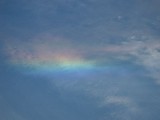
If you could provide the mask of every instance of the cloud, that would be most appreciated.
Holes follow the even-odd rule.
[[[120,110],[116,111],[115,110],[112,114],[112,117],[116,119],[121,119],[128,120],[133,119],[135,115],[139,115],[141,112],[140,108],[136,105],[136,102],[135,102],[131,99],[129,97],[121,96],[108,96],[103,100],[105,101],[101,103],[105,104],[102,106],[106,105],[106,107],[111,105],[114,106],[118,106],[116,107],[121,108]]]
[[[160,44],[158,31],[159,17],[156,16],[159,14],[158,2],[154,1],[141,1],[135,0],[121,1],[109,0],[105,1],[91,0],[36,0],[32,1],[22,0],[14,0],[17,1],[10,4],[7,4],[10,2],[2,2],[5,13],[2,16],[2,28],[7,39],[1,46],[4,48],[3,51],[7,58],[5,62],[9,67],[8,69],[13,67],[19,70],[15,76],[20,76],[19,81],[23,82],[22,78],[26,79],[31,78],[35,79],[39,81],[39,77],[50,84],[54,84],[57,88],[59,98],[60,102],[53,103],[56,97],[41,88],[44,82],[38,82],[33,84],[33,92],[39,84],[38,90],[42,90],[38,93],[41,99],[36,98],[37,94],[33,95],[33,101],[39,101],[38,108],[40,107],[40,103],[45,103],[42,105],[47,109],[46,118],[53,116],[51,106],[48,101],[48,99],[54,108],[56,104],[58,110],[54,109],[55,116],[61,116],[61,105],[63,113],[70,114],[76,113],[74,119],[82,113],[92,109],[94,105],[94,111],[98,117],[104,116],[104,120],[112,118],[115,120],[132,120],[136,116],[138,116],[141,111],[140,107],[146,108],[138,103],[139,98],[147,98],[144,103],[152,99],[146,91],[146,89],[156,93],[155,91],[141,82],[144,76],[150,79],[154,79],[160,85],[160,61]],[[81,70],[69,72],[57,73],[54,68],[59,68],[64,71],[68,71],[68,68],[77,68]],[[53,99],[45,98],[46,93],[54,97]],[[87,71],[80,68],[92,68]],[[4,76],[10,76],[8,70]],[[100,114],[96,111],[105,112]],[[146,70],[142,73],[140,69]],[[86,117],[84,113],[84,117],[82,114],[82,119]],[[64,114],[62,118],[67,119]],[[40,111],[44,111],[43,107],[42,107]],[[156,6],[153,8],[151,10],[151,6]],[[25,74],[30,72],[34,74]],[[87,104],[93,101],[93,104]],[[76,98],[79,93],[80,97]],[[17,90],[21,91],[21,87]],[[21,71],[24,74],[21,76]],[[75,111],[75,108],[80,110]]]
[[[160,69],[160,61],[159,63],[160,59],[160,51],[159,53],[160,44],[159,40],[155,40],[153,39],[146,41],[134,42],[129,43],[130,46],[134,46],[136,48],[134,49],[127,54],[129,54],[134,56],[135,58],[136,56],[136,60],[135,62],[140,65],[141,65],[147,69],[150,73],[150,76],[155,79],[156,79],[157,83],[159,83],[160,79],[160,77],[158,73],[159,73]]]
[[[70,61],[74,61],[79,60],[83,62],[88,61],[92,62],[97,66],[105,66],[108,64],[115,64],[113,60],[124,61],[128,61],[128,60],[138,65],[142,66],[150,72],[150,76],[158,81],[156,82],[159,83],[160,79],[159,73],[160,67],[160,51],[159,53],[160,44],[158,40],[150,35],[150,37],[146,37],[146,40],[142,40],[142,37],[140,40],[136,40],[136,37],[132,37],[126,41],[122,41],[121,43],[117,44],[111,44],[113,43],[105,44],[100,43],[94,44],[96,43],[84,44],[78,42],[74,42],[72,39],[66,38],[59,36],[54,36],[50,33],[38,35],[26,41],[18,40],[13,41],[8,43],[6,39],[4,50],[5,52],[9,57],[8,61],[15,63],[19,63],[26,64],[27,66],[28,63],[33,64],[38,61],[41,64],[45,64],[48,62],[65,59],[67,59]]]
[[[136,106],[134,101],[133,103],[133,99],[132,101],[129,97],[121,96],[107,96],[104,101],[104,104],[107,104],[105,105],[110,104],[121,105],[126,107],[128,109],[135,112],[138,111],[137,104]]]

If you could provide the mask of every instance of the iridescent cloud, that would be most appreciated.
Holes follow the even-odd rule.
[[[40,40],[42,39],[32,39],[32,43],[28,42],[18,42],[22,44],[17,45],[17,43],[13,43],[15,42],[6,45],[6,51],[9,56],[9,63],[17,66],[21,66],[31,68],[35,70],[40,70],[51,72],[51,71],[62,70],[70,70],[74,71],[75,70],[79,70],[83,69],[83,70],[87,69],[91,69],[94,67],[95,63],[93,60],[88,60],[84,58],[83,54],[80,54],[80,53],[70,42],[66,40],[61,38],[51,37],[47,37],[47,38]],[[16,48],[14,47],[15,45],[16,47]]]
[[[137,58],[137,62],[136,60],[135,63],[141,62],[140,64],[144,63],[145,67],[146,65],[146,60],[143,59],[144,54],[141,54],[147,50],[153,49],[157,49],[159,46],[159,44],[154,42],[148,41],[147,41],[145,45],[143,42],[139,41],[132,42],[132,41],[122,43],[117,45],[118,44],[108,44],[102,45],[104,44],[98,44],[97,46],[90,44],[86,44],[82,46],[81,44],[75,43],[71,40],[66,38],[58,37],[53,36],[49,34],[44,34],[26,41],[18,40],[15,42],[6,43],[5,48],[6,54],[8,55],[9,63],[17,67],[28,68],[32,69],[34,71],[42,73],[47,73],[59,71],[76,71],[95,70],[99,69],[104,70],[104,68],[107,69],[114,69],[120,71],[124,68],[119,68],[116,64],[113,58],[120,60],[124,60],[128,59],[128,55],[131,55]],[[151,63],[147,63],[147,67]]]

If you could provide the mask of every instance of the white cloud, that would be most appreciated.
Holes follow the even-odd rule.
[[[110,104],[121,105],[125,107],[131,111],[133,112],[137,112],[139,110],[137,106],[133,101],[133,99],[132,101],[129,97],[121,96],[107,96],[104,100],[104,104]]]
[[[131,45],[135,46],[136,49],[132,50],[130,54],[136,57],[136,61],[135,62],[140,65],[144,66],[150,73],[150,76],[155,79],[156,79],[157,83],[160,83],[160,73],[159,75],[160,69],[160,52],[157,50],[160,48],[160,44],[159,40],[151,40],[147,41],[135,42],[135,43]]]
[[[160,46],[160,41],[158,39],[152,38],[150,35],[150,39],[138,41],[139,40],[129,40],[125,42],[122,42],[122,44],[116,45],[110,45],[100,48],[100,50],[105,52],[108,53],[113,53],[117,59],[124,60],[129,60],[139,65],[144,67],[150,73],[150,77],[153,77],[151,78],[156,79],[157,83],[160,83],[160,73],[159,75],[160,69],[160,50],[159,52]],[[132,56],[135,59],[133,60],[132,61]]]

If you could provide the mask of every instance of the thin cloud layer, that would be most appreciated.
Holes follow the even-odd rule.
[[[160,37],[159,35],[160,27],[159,1],[155,0],[122,0],[118,1],[114,0],[51,0],[36,0],[32,1],[22,0],[0,0],[0,11],[1,15],[0,24],[1,29],[0,34],[1,38],[0,45],[0,92],[3,97],[0,96],[0,104],[3,108],[0,107],[0,119],[8,120],[9,119],[47,120],[53,119],[58,120],[132,120],[159,120],[159,110],[160,100],[159,93],[160,89],[159,84],[160,78],[159,74],[160,70]]]

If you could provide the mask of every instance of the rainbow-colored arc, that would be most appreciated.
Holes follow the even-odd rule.
[[[42,58],[42,56],[37,58],[27,59],[21,59],[17,60],[17,59],[15,60],[14,65],[19,66],[24,68],[28,68],[35,72],[46,73],[61,71],[81,71],[90,70],[94,68],[95,64],[95,62],[87,60],[82,59],[82,58],[70,56],[66,56],[60,55],[59,56],[55,56],[44,58],[44,55]]]
[[[81,61],[55,61],[53,60],[52,62],[48,61],[44,61],[42,62],[38,61],[34,62],[33,61],[22,65],[29,66],[36,69],[36,68],[39,69],[58,70],[58,69],[61,70],[59,69],[65,70],[69,70],[84,69],[88,69],[93,67],[93,64],[91,62]]]
[[[119,72],[123,70],[123,66],[117,66],[114,61],[108,62],[110,61],[101,61],[102,58],[95,58],[89,59],[85,58],[91,53],[89,52],[94,52],[87,49],[83,49],[77,48],[70,43],[66,43],[65,40],[61,40],[63,41],[55,39],[50,40],[33,40],[31,44],[27,42],[22,43],[24,42],[18,41],[23,44],[19,45],[15,44],[17,43],[6,43],[6,46],[4,50],[6,53],[8,57],[8,63],[14,66],[14,68],[26,73],[30,72],[34,74],[35,73],[46,74],[63,72],[68,73],[67,71],[76,72],[78,71],[78,73],[80,72],[84,73],[85,72],[87,73],[91,71],[95,72],[99,71],[103,72],[104,71],[117,71]],[[112,47],[112,49],[106,49],[113,51],[111,50],[115,47]]]

